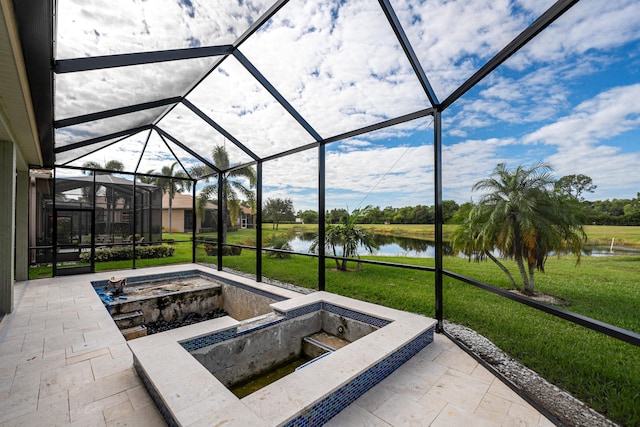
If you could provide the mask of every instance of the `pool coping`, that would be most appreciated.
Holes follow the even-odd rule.
[[[218,318],[127,342],[134,356],[134,366],[169,425],[186,426],[225,424],[230,425],[308,425],[319,420],[328,420],[342,409],[385,377],[432,341],[436,321],[430,318],[324,292],[293,296],[288,292],[287,299],[271,304],[275,312],[284,318],[297,316],[326,307],[346,313],[362,314],[368,321],[380,321],[381,328],[322,359],[242,399],[236,397],[185,349],[184,343],[213,336],[223,339],[233,337],[241,323],[229,317]],[[278,291],[274,286],[262,284],[259,289],[270,293]]]

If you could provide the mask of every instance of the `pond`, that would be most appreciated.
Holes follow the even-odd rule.
[[[373,255],[382,256],[404,256],[418,258],[435,258],[435,242],[432,241],[383,235],[378,234],[373,236],[375,241],[379,247]],[[289,243],[295,252],[308,253],[313,240],[316,234],[310,233],[300,233],[296,237],[289,241]],[[449,243],[445,241],[442,252],[446,255],[453,255],[453,249]],[[358,246],[358,253],[361,255],[369,255],[368,251],[362,246]]]
[[[433,241],[409,238],[375,234],[373,239],[379,246],[373,255],[380,256],[403,256],[417,258],[435,258],[435,242]],[[625,255],[632,256],[640,256],[640,250],[617,246],[611,248],[607,246],[585,246],[581,255],[598,257],[607,256]],[[300,233],[289,242],[294,252],[307,253],[315,237],[315,233]],[[443,247],[443,255],[448,256],[456,255],[450,242],[444,242]],[[369,255],[368,251],[362,246],[358,246],[358,253],[361,255]],[[496,251],[493,255],[501,256]],[[460,252],[458,256],[465,257]]]

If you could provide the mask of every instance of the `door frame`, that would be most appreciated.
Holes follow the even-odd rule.
[[[65,207],[57,208],[53,208],[53,235],[52,273],[53,277],[79,274],[95,273],[95,208],[83,208]],[[58,222],[59,218],[67,217],[59,214],[63,212],[74,212],[87,213],[90,220],[90,235],[91,237],[89,246],[90,252],[90,266],[85,266],[67,267],[59,268],[58,263],[58,250],[61,245],[58,244]],[[82,248],[81,234],[78,235],[79,240],[77,244],[79,254]]]

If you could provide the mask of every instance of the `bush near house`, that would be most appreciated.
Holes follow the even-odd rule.
[[[127,260],[133,259],[133,249],[130,247],[118,247],[116,248],[103,248],[95,250],[95,261],[98,262]],[[136,259],[141,259],[164,258],[173,256],[175,249],[174,247],[162,245],[154,245],[150,246],[144,246],[136,247],[135,256],[136,254]],[[90,262],[90,252],[80,254],[80,261]]]
[[[223,256],[236,256],[241,255],[242,251],[242,247],[223,246]],[[217,246],[207,243],[204,247],[205,251],[208,256],[217,256],[218,252]]]

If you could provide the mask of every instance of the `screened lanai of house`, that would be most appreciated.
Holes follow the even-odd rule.
[[[368,205],[390,206],[431,205],[435,206],[436,273],[436,294],[442,281],[442,200],[473,201],[470,189],[475,181],[490,174],[496,163],[513,158],[531,162],[545,146],[557,147],[553,154],[543,154],[568,169],[570,164],[598,170],[599,164],[589,163],[581,153],[592,152],[616,160],[615,153],[631,151],[630,135],[637,135],[636,109],[616,107],[637,105],[637,76],[632,54],[638,47],[638,24],[623,18],[639,11],[634,1],[600,2],[594,0],[524,1],[421,1],[399,0],[313,1],[161,0],[152,2],[125,0],[111,2],[60,0],[32,7],[16,4],[19,18],[43,25],[23,25],[23,39],[37,47],[24,52],[34,94],[45,167],[55,168],[55,178],[69,178],[90,170],[137,182],[162,177],[169,165],[195,198],[223,176],[250,166],[257,172],[253,195],[256,217],[255,276],[261,280],[262,207],[266,198],[291,197],[298,211],[318,211],[317,238],[324,240],[326,212],[335,208],[351,210]],[[606,173],[609,188],[629,192],[636,182],[623,167]],[[212,154],[217,147],[224,147],[229,162],[219,163]],[[115,159],[124,165],[120,172],[106,171],[104,166]],[[324,287],[324,268],[317,268],[319,289]],[[561,142],[575,136],[576,151]],[[323,266],[326,254],[320,249],[317,266]]]
[[[471,206],[484,195],[472,190],[475,183],[490,176],[496,165],[551,163],[559,176],[586,174],[598,185],[592,200],[640,198],[639,150],[640,124],[640,2],[633,0],[286,0],[112,0],[13,0],[43,161],[32,167],[31,185],[42,190],[36,226],[42,228],[43,242],[29,241],[29,254],[43,254],[56,275],[73,274],[66,257],[92,257],[75,272],[94,272],[94,250],[129,245],[133,250],[124,268],[136,268],[136,253],[146,245],[184,239],[191,244],[190,262],[205,262],[220,269],[239,264],[219,250],[215,257],[205,254],[206,246],[241,248],[250,262],[236,269],[258,281],[279,278],[263,235],[263,207],[269,199],[291,199],[297,213],[316,212],[319,220],[307,228],[320,241],[325,241],[328,215],[335,210],[351,211],[372,205],[398,214],[407,206],[434,207],[435,258],[427,263],[375,261],[373,256],[360,260],[384,268],[418,272],[408,280],[380,283],[370,297],[421,286],[418,298],[405,297],[403,308],[436,317],[439,331],[445,333],[445,318],[467,323],[476,329],[503,328],[506,346],[533,365],[546,356],[554,359],[555,381],[590,379],[585,394],[612,385],[596,397],[605,409],[623,393],[636,397],[635,375],[609,376],[609,365],[629,366],[640,344],[637,325],[616,313],[637,313],[636,280],[620,282],[590,307],[550,305],[516,293],[476,269],[458,271],[460,257],[443,255],[446,203]],[[250,189],[240,199],[255,216],[250,242],[224,242],[222,228],[234,226],[224,205],[223,180],[248,168],[255,172],[255,182],[238,176],[237,183]],[[183,197],[179,215],[187,233],[166,230],[160,183],[172,177]],[[295,253],[313,273],[306,284],[324,291],[333,257],[321,244],[317,253]],[[582,283],[610,284],[596,269],[572,269],[562,280],[580,289],[569,298],[585,301]],[[553,332],[576,351],[559,361],[564,348],[546,349],[545,342]],[[212,189],[205,227],[197,205],[198,197]],[[455,311],[482,293],[472,315]],[[196,233],[197,227],[212,228],[203,241]],[[637,258],[619,268],[637,272]],[[345,274],[334,280],[348,282],[358,276]],[[227,158],[221,161],[213,155],[221,147]],[[107,165],[115,161],[123,166],[116,171]],[[533,332],[516,330],[526,322]]]

